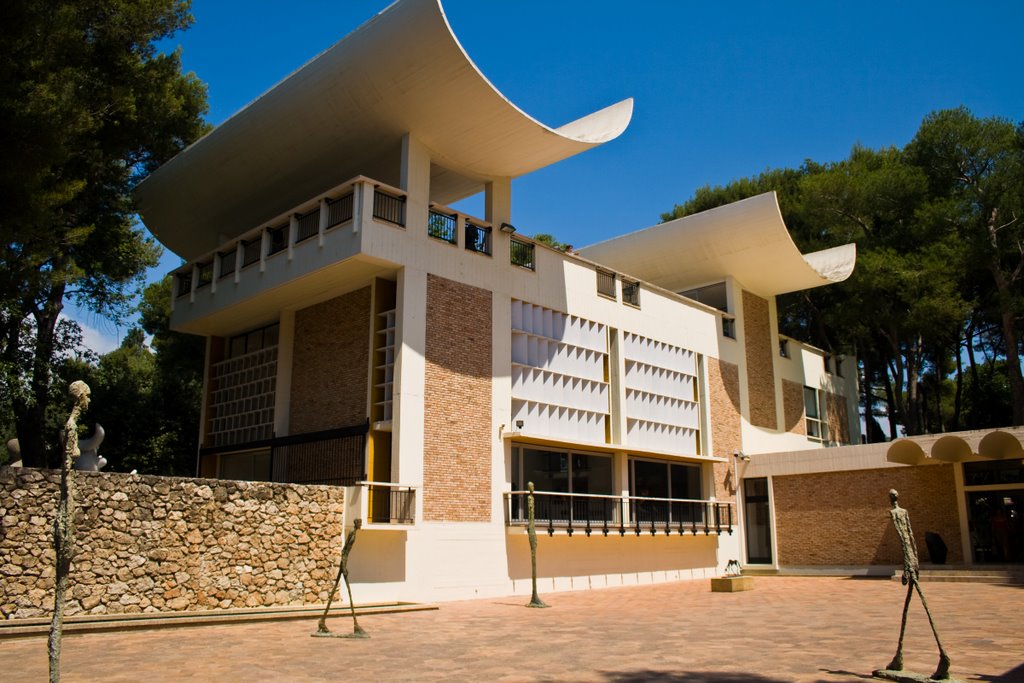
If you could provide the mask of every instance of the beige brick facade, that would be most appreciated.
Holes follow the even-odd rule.
[[[845,397],[839,394],[830,392],[826,392],[826,407],[830,438],[835,441],[841,444],[850,444],[848,408]]]
[[[782,387],[785,427],[785,431],[796,434],[806,436],[805,410],[802,384],[783,379]]]
[[[736,488],[731,463],[733,453],[742,449],[739,374],[738,366],[713,358],[707,358],[707,370],[709,390],[709,403],[713,449],[711,455],[730,458],[730,462],[714,464],[716,495],[721,499],[734,497]]]
[[[752,425],[772,429],[777,429],[774,365],[776,351],[772,345],[772,341],[768,301],[747,291],[743,291],[743,309],[745,348],[747,367],[747,383],[750,408],[749,420]]]
[[[371,289],[366,287],[296,312],[290,408],[289,432],[293,434],[312,432],[364,423],[367,418],[367,401],[371,311]]]
[[[949,549],[947,563],[963,563],[953,465],[931,465],[773,477],[773,489],[779,565],[784,566],[829,566],[902,565],[902,555],[899,542],[889,516],[888,491],[892,488],[899,490],[901,506],[909,511],[921,562],[931,561],[924,541],[926,531],[938,532]]]
[[[425,521],[488,522],[491,518],[492,354],[492,292],[433,275],[427,275],[427,292],[424,407],[423,515]]]

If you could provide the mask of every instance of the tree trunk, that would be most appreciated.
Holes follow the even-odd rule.
[[[56,327],[63,307],[63,299],[66,285],[60,282],[51,288],[42,307],[33,313],[36,325],[36,335],[33,354],[29,397],[17,399],[13,402],[17,433],[21,449],[23,465],[27,467],[46,467],[50,465],[47,452],[46,413],[49,402]]]

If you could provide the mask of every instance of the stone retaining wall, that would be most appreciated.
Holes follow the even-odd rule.
[[[336,487],[80,472],[76,473],[77,493],[76,536],[67,614],[183,611],[279,605],[323,604],[333,581],[343,540],[343,489]],[[44,617],[52,613],[54,576],[53,522],[58,496],[59,471],[4,468],[0,470],[0,618]]]

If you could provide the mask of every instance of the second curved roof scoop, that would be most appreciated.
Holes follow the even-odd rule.
[[[786,229],[775,192],[769,192],[699,213],[673,220],[578,250],[585,257],[676,292],[713,283],[731,275],[746,289],[762,296],[769,296],[841,282],[851,276],[856,260],[856,247],[853,243],[802,255]]]

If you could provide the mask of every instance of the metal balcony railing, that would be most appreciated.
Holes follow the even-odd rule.
[[[535,505],[535,526],[553,535],[556,530],[563,530],[569,535],[581,530],[585,535],[619,533],[623,537],[628,531],[638,535],[643,533],[671,535],[674,531],[680,535],[688,532],[694,535],[701,533],[732,534],[735,516],[733,503],[704,500],[555,493],[536,491],[534,495]],[[527,523],[527,491],[515,491],[505,494],[506,525],[524,527]]]
[[[428,215],[427,231],[430,237],[453,244],[457,244],[457,216],[444,213],[431,209]]]
[[[466,237],[465,244],[466,249],[487,255],[491,255],[491,228],[479,225],[467,220],[465,224],[465,233]]]
[[[368,497],[367,508],[367,522],[371,524],[413,524],[415,520],[415,488],[389,483],[364,483]]]
[[[512,239],[510,243],[510,262],[514,265],[533,270],[535,269],[535,248],[533,243],[524,242],[517,239]]]
[[[368,423],[350,427],[305,434],[274,438],[271,443],[271,465],[274,481],[303,484],[350,486],[366,479],[365,446]]]
[[[373,217],[397,225],[404,227],[406,223],[405,216],[406,198],[403,196],[394,196],[381,191],[376,188],[373,197]]]

